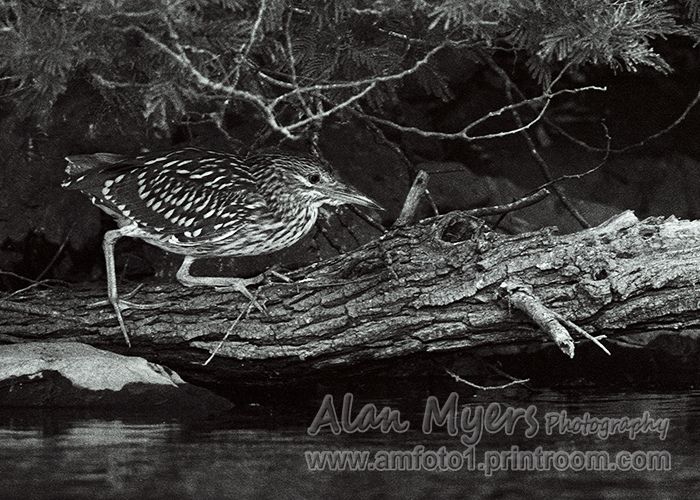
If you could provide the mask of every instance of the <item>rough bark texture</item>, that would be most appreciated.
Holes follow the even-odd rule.
[[[258,299],[267,303],[269,318],[254,310],[236,326],[209,366],[201,366],[247,303],[239,294],[167,285],[148,285],[133,300],[144,303],[165,302],[157,311],[129,311],[126,316],[134,347],[127,353],[143,356],[208,381],[222,380],[231,376],[267,377],[290,376],[329,366],[347,368],[367,360],[393,358],[414,353],[434,353],[501,345],[550,341],[524,313],[508,306],[506,283],[522,282],[543,305],[594,334],[617,334],[696,327],[700,321],[700,299],[695,288],[700,279],[700,221],[652,218],[640,222],[628,211],[593,229],[560,236],[550,229],[511,237],[491,231],[480,220],[457,212],[398,229],[348,254],[291,273],[294,283],[271,283],[258,289]],[[39,340],[78,341],[115,351],[127,352],[111,308],[90,309],[86,306],[105,297],[103,284],[88,287],[34,291],[0,301],[0,340],[7,343]]]

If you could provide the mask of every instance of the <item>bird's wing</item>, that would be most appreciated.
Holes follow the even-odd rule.
[[[132,221],[141,227],[163,234],[180,234],[183,240],[196,239],[224,231],[236,222],[249,217],[255,212],[267,207],[264,198],[257,193],[257,185],[240,156],[188,148],[164,154],[154,153],[86,170],[80,175],[69,177],[62,185],[67,188],[80,190],[89,195],[94,202],[112,216]]]

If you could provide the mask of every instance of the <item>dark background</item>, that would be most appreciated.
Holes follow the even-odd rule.
[[[348,251],[381,234],[379,227],[366,221],[368,215],[388,228],[396,218],[417,171],[428,171],[430,199],[424,198],[418,216],[426,217],[449,211],[512,202],[553,178],[601,167],[586,176],[558,183],[565,200],[592,226],[627,208],[639,217],[664,216],[693,219],[700,215],[697,194],[700,190],[700,108],[694,104],[700,90],[700,51],[696,45],[700,12],[695,2],[628,2],[621,11],[613,0],[568,1],[542,5],[535,2],[461,2],[482,24],[457,16],[450,1],[418,6],[419,2],[271,2],[263,13],[258,38],[249,38],[259,3],[181,1],[177,11],[158,1],[113,4],[96,0],[79,4],[57,0],[0,6],[0,200],[0,291],[9,292],[29,286],[64,287],[80,282],[105,283],[101,236],[116,224],[78,192],[61,189],[66,155],[102,152],[133,154],[193,145],[245,154],[263,148],[309,152],[315,143],[340,176],[387,208],[382,214],[345,208],[327,214],[308,237],[288,250],[272,255],[242,259],[217,259],[198,265],[194,272],[250,276],[278,263],[290,269]],[[231,74],[218,70],[210,61],[221,61],[224,68],[238,68],[242,44],[251,42],[237,87],[269,99],[285,91],[265,83],[262,73],[293,83],[284,55],[285,33],[290,33],[299,81],[306,85],[372,78],[412,68],[430,49],[454,40],[471,40],[471,44],[446,47],[431,57],[429,66],[390,85],[383,84],[353,105],[299,130],[299,138],[291,141],[269,127],[253,105],[199,87],[190,74],[145,38],[146,32],[171,48],[182,42],[206,51],[216,59],[191,59],[212,80],[232,84]],[[654,383],[694,382],[698,371],[663,371],[681,359],[692,368],[698,355],[693,345],[666,346],[659,355],[634,353],[610,361],[582,348],[576,357],[587,362],[569,366],[557,351],[508,360],[503,367],[549,384],[550,368],[580,382],[582,376],[598,384],[645,380]],[[576,91],[553,98],[544,116],[524,133],[509,133],[518,126],[508,111],[474,129],[473,134],[501,134],[489,140],[435,139],[372,122],[371,116],[426,130],[451,133],[508,104],[505,75],[530,99],[544,95],[551,80],[562,74],[552,91],[598,85],[607,91]],[[127,290],[144,281],[172,281],[181,259],[137,240],[124,239],[116,250],[120,289]],[[566,233],[585,227],[554,194],[541,203],[488,222],[513,234],[554,225]],[[430,380],[443,364],[410,360],[391,368],[400,376],[404,366]],[[310,92],[309,103],[328,106],[348,97],[352,92]],[[276,117],[285,124],[305,115],[292,98]],[[532,121],[540,107],[518,107],[523,122]],[[410,34],[411,43],[392,43],[388,30]],[[557,35],[568,43],[564,49],[547,52]],[[452,18],[450,28],[431,22],[445,13]]]

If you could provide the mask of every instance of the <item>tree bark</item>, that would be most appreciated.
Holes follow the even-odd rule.
[[[292,283],[268,283],[256,290],[258,300],[267,304],[268,317],[253,309],[236,324],[210,364],[202,365],[248,303],[240,294],[168,285],[146,285],[132,301],[162,304],[155,310],[133,310],[125,313],[134,347],[126,348],[111,307],[88,308],[88,304],[105,299],[105,284],[29,291],[0,301],[0,340],[7,343],[39,340],[78,341],[111,350],[145,357],[211,381],[234,377],[295,376],[325,367],[350,368],[365,361],[400,357],[416,353],[434,353],[550,341],[536,322],[547,322],[524,313],[521,304],[536,301],[539,315],[549,310],[565,329],[572,322],[594,335],[614,335],[696,327],[700,321],[700,300],[695,288],[700,279],[700,221],[654,218],[639,221],[628,211],[597,227],[561,236],[551,229],[513,236],[490,231],[482,221],[458,211],[395,230],[349,253],[291,273]],[[583,339],[575,329],[567,328],[576,341]]]

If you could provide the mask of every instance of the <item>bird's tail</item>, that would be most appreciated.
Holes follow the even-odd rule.
[[[94,153],[96,154],[75,155],[69,156],[65,158],[67,162],[65,173],[70,177],[82,174],[86,171],[115,164],[127,158],[122,155],[110,153]]]

